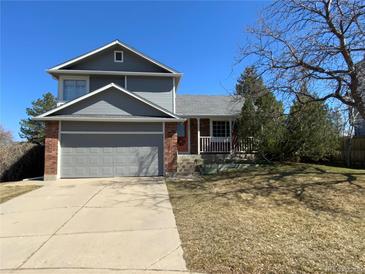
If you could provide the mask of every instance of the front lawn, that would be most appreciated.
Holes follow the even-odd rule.
[[[42,186],[36,185],[18,185],[4,184],[0,184],[0,203],[2,203],[15,197],[23,194],[41,187]]]
[[[272,165],[250,168],[246,171],[217,176],[211,176],[196,180],[168,181],[168,187],[188,268],[192,271],[223,273],[290,273],[323,272],[334,273],[338,272],[349,273],[365,272],[365,170],[355,170],[329,167],[320,165],[298,164],[286,164],[284,165]]]

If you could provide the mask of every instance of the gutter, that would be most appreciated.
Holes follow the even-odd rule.
[[[48,117],[36,117],[32,118],[32,120],[39,121],[82,121],[91,122],[95,121],[104,122],[183,122],[187,119],[183,118],[160,118],[156,117],[142,118],[132,118],[124,117],[126,118],[110,117],[63,117],[52,116]]]

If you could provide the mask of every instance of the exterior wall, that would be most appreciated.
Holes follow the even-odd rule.
[[[170,111],[173,111],[173,100],[174,98],[173,93],[174,83],[173,78],[167,77],[158,77],[136,76],[127,76],[127,90],[131,91],[144,98]]]
[[[44,176],[44,180],[53,180],[57,179],[58,157],[58,149],[59,139],[58,141],[59,133],[59,122],[57,121],[53,121],[51,122],[46,122],[45,137],[45,161]]]
[[[197,119],[195,118],[191,118],[190,121],[190,153],[193,154],[198,154],[198,138],[197,123]],[[203,118],[205,119],[200,119],[200,136],[210,136],[210,119],[209,119]]]
[[[210,119],[201,119],[200,122],[200,135],[203,136],[210,136]]]
[[[83,60],[65,67],[65,69],[76,70],[94,70],[117,71],[122,71],[145,72],[168,72],[159,66],[154,64],[132,52],[126,49],[119,46],[120,45],[115,45],[115,46],[100,52]],[[123,62],[114,62],[114,51],[116,50],[123,51]]]
[[[197,119],[193,118],[191,119],[190,120],[190,153],[193,154],[198,154],[198,149],[197,128]]]
[[[177,169],[177,123],[176,123],[170,122],[172,123],[165,123],[165,127],[164,148],[164,157],[165,173],[166,175],[170,175],[176,173]]]
[[[167,117],[166,115],[160,111],[116,89],[110,87],[110,90],[102,92],[79,102],[55,113],[57,115],[61,114],[68,115],[74,114],[79,115],[116,115],[139,116]]]
[[[91,75],[89,79],[89,91],[91,92],[102,87],[107,85],[111,83],[114,83],[124,88],[125,86],[125,76],[105,75]]]
[[[173,94],[174,90],[174,81],[172,77],[136,76],[131,76],[99,75],[91,75],[86,77],[89,79],[89,92],[93,91],[111,83],[114,83],[158,105],[172,112],[173,112],[174,98]],[[58,89],[58,100],[61,101],[61,93],[63,82],[62,76],[59,80]],[[66,76],[66,78],[78,78],[78,75]],[[125,83],[125,79],[127,79],[127,84]],[[84,78],[85,76],[79,76]]]

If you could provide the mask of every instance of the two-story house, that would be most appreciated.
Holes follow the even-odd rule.
[[[81,177],[148,176],[160,176],[176,172],[178,154],[225,153],[240,150],[240,146],[232,142],[234,131],[234,121],[241,110],[241,104],[235,101],[229,96],[212,96],[178,95],[177,90],[182,74],[117,40],[104,46],[51,68],[47,71],[58,81],[58,107],[36,117],[36,120],[44,121],[46,125],[45,156],[45,179]]]

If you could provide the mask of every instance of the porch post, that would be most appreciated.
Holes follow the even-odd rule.
[[[200,118],[197,118],[197,133],[198,149],[198,156],[200,153]]]
[[[233,149],[232,142],[232,121],[230,118],[229,122],[229,126],[230,140],[230,152],[232,155],[232,147]]]

